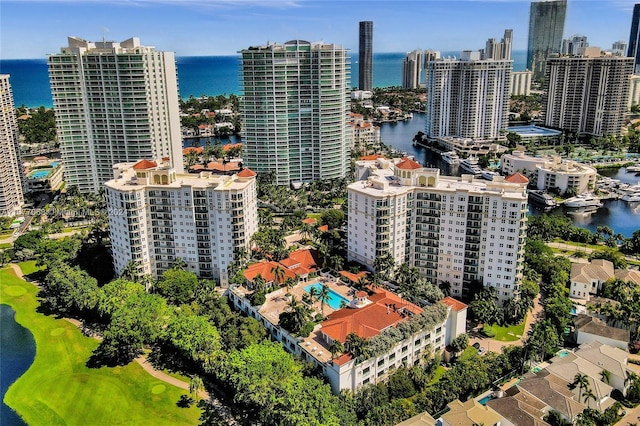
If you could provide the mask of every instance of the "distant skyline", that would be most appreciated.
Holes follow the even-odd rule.
[[[514,30],[513,50],[526,50],[530,1],[510,0],[483,1],[479,0],[453,1],[432,0],[394,1],[363,0],[341,1],[287,0],[0,0],[0,59],[44,58],[47,54],[56,53],[67,43],[67,36],[76,36],[92,41],[122,41],[131,37],[139,37],[142,43],[164,51],[172,51],[181,56],[236,55],[239,50],[271,41],[284,42],[293,39],[312,41],[322,40],[343,45],[353,54],[358,53],[358,22],[368,20],[374,21],[374,53],[411,51],[415,49],[431,49],[446,51],[483,48],[486,40],[491,37],[499,39],[507,27]],[[568,3],[564,37],[579,33],[587,36],[590,45],[609,49],[615,40],[628,41],[634,0],[575,0]]]

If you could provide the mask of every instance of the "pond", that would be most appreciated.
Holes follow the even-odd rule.
[[[0,304],[0,330],[2,330],[0,337],[1,358],[0,359],[0,389],[3,402],[0,406],[0,424],[4,426],[14,426],[26,424],[13,410],[4,403],[4,397],[10,385],[14,382],[27,370],[34,360],[36,347],[34,339],[30,331],[19,324],[15,321],[15,312],[9,305]]]

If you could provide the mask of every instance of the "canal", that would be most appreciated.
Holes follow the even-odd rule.
[[[419,130],[424,132],[425,122],[424,114],[414,113],[414,119],[395,123],[386,123],[381,125],[381,139],[383,143],[390,145],[413,156],[423,165],[441,168],[442,174],[453,175],[457,174],[457,167],[453,168],[440,160],[440,156],[432,151],[422,147],[414,146],[412,140]],[[595,232],[597,226],[607,226],[626,237],[630,237],[635,230],[640,229],[640,203],[629,203],[617,200],[604,201],[604,205],[594,213],[588,214],[573,214],[569,215],[576,226],[583,227]],[[640,183],[640,178],[633,173],[627,173],[625,169],[607,170],[601,173],[625,183],[635,184]],[[563,214],[562,209],[556,209],[553,214]],[[541,213],[531,208],[530,213],[535,215]]]

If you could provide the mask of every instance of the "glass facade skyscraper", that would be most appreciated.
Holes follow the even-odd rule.
[[[635,57],[634,64],[634,73],[639,75],[640,71],[640,58],[639,39],[640,33],[639,29],[640,25],[640,4],[635,4],[634,6],[631,27],[627,57]]]
[[[372,70],[373,38],[373,21],[360,21],[359,26],[359,89],[364,90],[371,91],[373,86]]]
[[[527,68],[533,72],[533,78],[538,81],[544,77],[545,69],[545,61],[552,53],[560,53],[562,44],[567,4],[567,0],[558,0],[556,1],[536,1],[531,3],[530,8],[530,15],[528,41],[527,64]]]
[[[293,182],[309,182],[314,180],[345,177],[349,166],[348,150],[350,146],[349,111],[350,67],[346,49],[338,45],[319,42],[313,43],[300,40],[295,40],[280,44],[275,43],[264,46],[251,47],[241,51],[241,65],[243,96],[241,111],[243,119],[243,143],[245,147],[245,165],[258,172],[274,172],[277,184],[289,184]]]

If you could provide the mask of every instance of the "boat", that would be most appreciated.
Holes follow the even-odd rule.
[[[640,172],[640,164],[635,164],[637,165],[628,166],[626,167],[626,171],[629,172]]]
[[[442,152],[441,155],[442,160],[448,164],[453,165],[458,165],[460,160],[459,157],[455,151],[449,151],[447,152]]]
[[[564,201],[564,205],[567,207],[572,208],[597,207],[601,207],[602,205],[600,198],[592,194],[586,193],[588,194],[581,194],[577,196],[569,198]]]
[[[537,204],[547,209],[551,209],[557,207],[557,202],[553,198],[553,197],[544,191],[540,190],[528,190],[528,198],[530,202]]]
[[[482,172],[482,168],[478,165],[478,161],[477,157],[470,157],[461,161],[459,166],[461,171],[467,174],[471,174],[477,177],[481,176]]]
[[[500,174],[496,172],[487,170],[482,170],[481,176],[482,178],[487,180],[492,181],[495,177],[500,176]]]

